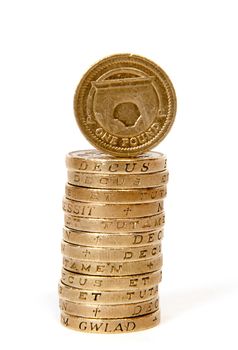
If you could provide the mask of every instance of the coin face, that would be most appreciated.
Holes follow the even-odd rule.
[[[166,74],[158,65],[147,59],[139,56],[128,54],[121,54],[108,57],[100,61],[89,69],[80,82],[76,90],[74,101],[74,107],[77,123],[84,134],[93,145],[106,153],[121,157],[131,157],[140,154],[149,150],[159,143],[168,133],[174,121],[176,110],[176,96],[171,82]]]

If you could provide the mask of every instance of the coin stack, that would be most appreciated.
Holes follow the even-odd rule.
[[[92,151],[78,151],[69,153],[66,159],[66,163],[68,170],[68,181],[63,202],[63,209],[65,213],[65,224],[62,243],[63,265],[62,277],[59,288],[60,300],[60,307],[62,311],[62,322],[74,328],[85,331],[108,332],[120,332],[138,330],[151,327],[159,322],[159,305],[158,284],[161,279],[162,256],[161,251],[161,240],[163,236],[164,214],[163,198],[166,194],[166,184],[168,180],[168,172],[166,168],[166,157],[160,153],[150,152],[132,159],[113,158],[93,149]]]
[[[107,57],[90,68],[80,81],[75,94],[74,107],[77,123],[84,134],[93,145],[100,150],[78,151],[69,153],[66,158],[68,177],[63,204],[65,219],[62,244],[63,266],[59,290],[61,317],[61,323],[65,326],[79,331],[99,333],[123,333],[141,330],[153,327],[160,322],[159,291],[158,286],[162,276],[162,260],[161,243],[165,219],[163,201],[166,195],[166,187],[168,180],[166,157],[161,153],[148,151],[163,139],[169,131],[174,121],[176,108],[176,98],[172,84],[163,70],[151,61],[139,56],[123,54]]]

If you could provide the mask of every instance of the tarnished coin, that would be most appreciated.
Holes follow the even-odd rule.
[[[67,270],[74,272],[90,275],[109,276],[126,276],[130,275],[147,273],[156,271],[161,269],[163,262],[162,254],[155,257],[143,260],[137,260],[132,262],[128,261],[118,262],[96,261],[86,261],[78,259],[63,256],[63,267]]]
[[[110,290],[112,291],[95,289],[93,290],[88,290],[84,288],[78,288],[70,287],[59,281],[58,292],[61,299],[63,299],[82,303],[91,304],[114,304],[125,303],[125,304],[145,301],[150,300],[154,297],[158,297],[158,292],[159,288],[157,284],[153,286],[141,288],[141,289],[136,288],[135,290]]]
[[[117,189],[145,188],[156,187],[167,184],[169,176],[168,170],[165,170],[160,172],[145,174],[132,174],[128,175],[124,174],[109,174],[101,175],[103,174],[83,173],[78,171],[74,171],[68,170],[68,182],[73,185],[79,186],[96,188]]]
[[[134,218],[144,216],[149,216],[157,214],[163,212],[164,208],[163,200],[158,201],[149,203],[122,204],[108,204],[100,203],[76,201],[65,198],[64,197],[62,205],[64,212],[76,216],[90,218]]]
[[[75,116],[78,124],[83,133],[95,147],[113,155],[121,157],[131,157],[142,153],[150,149],[159,143],[168,133],[174,121],[176,110],[176,98],[174,89],[171,82],[165,72],[157,65],[148,59],[138,56],[130,54],[118,54],[106,58],[100,61],[90,68],[83,77],[78,86],[75,94],[74,103]]]
[[[117,333],[125,333],[139,331],[154,327],[158,325],[160,321],[160,311],[158,310],[152,313],[138,317],[110,319],[92,319],[77,316],[73,316],[61,311],[61,321],[62,325],[71,329],[83,332],[94,333],[114,334]]]
[[[76,151],[68,153],[66,157],[66,165],[68,169],[75,170],[82,172],[87,172],[107,174],[137,174],[150,173],[162,171],[167,168],[167,158],[162,153],[156,152],[148,152],[133,158],[116,158],[106,154],[94,149],[90,150]]]
[[[110,234],[106,233],[94,232],[88,232],[76,230],[65,227],[63,229],[63,239],[68,242],[74,244],[83,245],[93,247],[126,247],[126,248],[138,246],[149,245],[152,243],[158,243],[162,240],[164,233],[163,229],[159,229],[154,231],[139,232],[117,233]]]
[[[137,189],[105,189],[89,188],[85,187],[66,184],[65,189],[65,194],[66,198],[78,201],[92,202],[107,203],[127,203],[125,204],[134,203],[140,203],[153,202],[165,198],[167,193],[167,189],[166,184],[158,187],[145,188]]]
[[[103,305],[87,304],[78,302],[74,302],[60,298],[59,303],[60,310],[70,315],[79,316],[89,318],[106,318],[108,319],[119,318],[136,317],[154,312],[159,309],[159,298],[157,297],[150,300],[137,303],[121,304],[111,304]]]
[[[83,288],[89,290],[96,290],[107,291],[132,290],[136,290],[153,286],[161,282],[162,278],[162,270],[160,270],[150,273],[136,275],[124,276],[121,277],[97,276],[88,275],[71,272],[63,268],[62,271],[61,278],[62,282],[68,286],[78,288]]]
[[[79,259],[85,261],[100,261],[115,262],[134,261],[152,258],[159,255],[161,252],[161,243],[152,244],[144,246],[134,247],[98,247],[90,247],[79,245],[71,244],[62,240],[61,247],[61,251],[63,255],[72,258]]]

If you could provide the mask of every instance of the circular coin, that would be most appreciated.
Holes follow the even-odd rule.
[[[73,258],[63,256],[63,267],[67,270],[74,272],[90,275],[99,276],[125,276],[137,274],[142,274],[156,271],[161,269],[163,261],[161,254],[153,258],[143,260],[139,260],[131,262],[118,262],[96,261],[85,261]]]
[[[119,304],[126,303],[124,304],[146,301],[158,296],[158,285],[147,287],[141,289],[129,290],[117,290],[105,291],[96,289],[92,290],[77,288],[70,287],[61,282],[59,282],[58,289],[59,297],[66,300],[72,301],[89,304]]]
[[[62,325],[71,329],[83,332],[94,333],[103,333],[108,334],[121,333],[125,333],[139,331],[154,327],[158,325],[160,321],[160,311],[158,310],[154,312],[147,315],[136,317],[117,319],[92,319],[87,318],[69,315],[66,313],[61,311],[61,321]]]
[[[90,202],[92,203],[71,200],[64,197],[62,205],[64,212],[76,216],[90,218],[132,218],[144,216],[149,216],[157,214],[163,212],[164,208],[163,204],[163,200],[158,201],[149,203],[123,204],[109,204]]]
[[[66,184],[65,189],[65,194],[66,198],[78,201],[92,202],[107,203],[127,203],[125,204],[134,203],[140,203],[153,202],[162,199],[166,197],[167,191],[166,185],[156,187],[137,189],[120,189],[114,190],[91,188],[77,186]]]
[[[83,245],[93,247],[132,247],[145,245],[149,245],[152,243],[161,242],[164,234],[163,229],[160,229],[156,231],[137,232],[121,233],[113,233],[113,234],[94,232],[89,232],[79,231],[63,227],[63,239],[68,242],[74,244]]]
[[[65,219],[65,226],[69,228],[76,229],[89,232],[109,233],[136,232],[142,232],[155,230],[159,229],[163,227],[165,222],[165,217],[164,213],[162,213],[151,216],[135,218],[122,218],[124,219],[117,218],[113,219],[91,218],[87,218],[79,217],[67,214],[64,215]]]
[[[84,288],[88,290],[102,290],[106,291],[119,290],[134,290],[143,288],[147,288],[151,286],[155,285],[161,282],[162,278],[162,270],[156,271],[151,273],[135,275],[119,277],[99,276],[93,276],[71,272],[63,268],[61,276],[61,281],[68,286],[79,288]]]
[[[134,261],[152,258],[159,255],[161,252],[161,243],[146,245],[148,246],[130,247],[117,248],[109,247],[89,247],[80,245],[76,245],[68,243],[69,242],[62,241],[61,246],[61,251],[63,255],[72,258],[79,259],[85,261],[100,261],[115,262]]]
[[[68,153],[66,157],[66,165],[68,169],[75,170],[83,172],[87,172],[107,174],[129,174],[131,173],[136,174],[151,173],[165,170],[167,167],[167,161],[166,157],[162,153],[156,152],[148,152],[133,158],[116,158],[106,154],[94,149],[90,150],[76,151]]]
[[[137,303],[121,304],[111,304],[103,305],[87,304],[78,302],[74,302],[59,298],[59,304],[60,310],[70,315],[79,316],[89,318],[105,318],[109,319],[118,318],[137,317],[143,315],[151,313],[159,309],[159,298],[157,297],[150,300]]]
[[[158,65],[147,59],[136,55],[128,54],[118,54],[106,58],[98,62],[88,70],[81,80],[76,90],[74,101],[74,109],[77,122],[81,130],[88,139],[95,147],[113,155],[121,157],[131,157],[142,153],[150,149],[159,143],[168,133],[175,119],[176,107],[176,98],[174,89],[171,82],[166,74]]]
[[[83,173],[78,171],[74,171],[68,170],[68,182],[73,185],[86,187],[99,188],[114,189],[118,189],[145,188],[156,187],[167,184],[169,176],[168,170],[165,170],[160,172],[145,174],[132,174],[128,175],[124,174],[109,174],[101,175],[103,174]]]

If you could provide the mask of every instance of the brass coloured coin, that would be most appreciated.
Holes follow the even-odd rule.
[[[133,203],[144,203],[157,201],[166,197],[167,191],[166,185],[155,187],[136,189],[106,189],[90,188],[78,186],[71,185],[67,183],[65,187],[65,194],[66,198],[78,201],[90,202],[105,203],[113,203],[117,204],[122,203],[128,204]]]
[[[71,244],[64,241],[62,241],[61,246],[61,251],[63,255],[72,258],[79,259],[85,261],[98,261],[115,262],[134,261],[152,258],[158,256],[161,252],[161,245],[160,243],[144,246],[123,248],[103,247],[90,247]]]
[[[90,304],[120,304],[125,303],[125,304],[145,301],[150,300],[154,297],[158,297],[158,285],[151,286],[133,290],[117,290],[107,291],[95,289],[93,290],[89,290],[82,288],[81,289],[77,288],[70,287],[61,282],[60,282],[58,286],[58,292],[61,299],[83,303]]]
[[[164,208],[163,204],[163,200],[158,201],[150,203],[121,204],[111,204],[97,203],[93,202],[91,203],[85,202],[81,202],[68,199],[64,197],[62,205],[64,212],[75,216],[93,218],[134,218],[144,216],[149,216],[157,214],[163,212]]]
[[[144,217],[136,218],[130,218],[120,219],[118,218],[114,219],[84,218],[71,215],[65,213],[65,226],[69,228],[82,230],[82,231],[107,233],[138,232],[142,232],[155,230],[159,229],[163,227],[165,222],[165,217],[164,212],[156,215]]]
[[[89,318],[104,318],[111,319],[120,318],[135,317],[147,314],[154,312],[159,309],[159,298],[157,297],[150,300],[137,303],[123,304],[115,304],[99,305],[82,303],[78,302],[74,302],[60,298],[59,303],[60,310],[70,315],[79,316]]]
[[[132,174],[128,175],[124,174],[107,174],[103,175],[69,170],[68,173],[68,183],[72,185],[95,188],[118,189],[146,188],[155,187],[167,184],[169,176],[168,170],[165,170],[160,172],[145,174]]]
[[[118,54],[106,58],[98,62],[88,70],[81,80],[77,88],[74,99],[74,109],[77,122],[81,130],[87,138],[95,147],[100,149],[115,156],[124,157],[132,157],[142,153],[156,146],[168,133],[175,119],[176,107],[176,98],[174,89],[170,80],[164,71],[155,63],[143,57],[130,54]]]
[[[155,271],[161,269],[163,261],[161,253],[155,257],[143,260],[117,262],[97,261],[85,261],[78,259],[63,256],[63,267],[67,270],[74,272],[91,275],[108,276],[125,276],[137,274],[141,274]]]
[[[136,317],[117,319],[91,319],[75,316],[69,315],[61,310],[61,322],[63,326],[79,331],[93,333],[103,333],[107,334],[124,333],[139,331],[154,327],[158,325],[160,321],[160,311],[158,310],[154,312],[147,315]]]
[[[162,228],[154,231],[137,232],[119,233],[107,234],[109,233],[90,232],[80,231],[64,227],[63,230],[63,239],[68,242],[74,244],[83,245],[93,247],[126,247],[126,248],[145,245],[149,245],[153,243],[161,242],[164,232]]]
[[[63,267],[61,277],[62,282],[68,286],[78,288],[84,288],[88,290],[106,290],[110,291],[117,290],[115,291],[124,290],[134,290],[138,289],[147,288],[155,285],[161,282],[162,276],[162,270],[160,270],[150,273],[136,275],[124,276],[120,277],[98,276],[93,276],[71,272],[66,270]]]
[[[90,150],[76,151],[68,153],[66,157],[66,165],[68,169],[74,170],[82,172],[96,173],[107,174],[137,174],[150,173],[162,171],[166,169],[167,165],[167,161],[166,157],[162,153],[156,152],[148,152],[133,158],[116,158],[104,153],[94,149]]]

